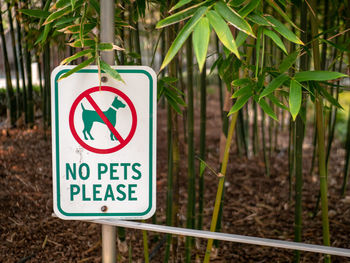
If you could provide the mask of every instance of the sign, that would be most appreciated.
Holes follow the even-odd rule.
[[[105,218],[128,219],[145,219],[151,217],[155,211],[156,197],[156,76],[152,68],[141,66],[122,66],[114,67],[126,83],[115,80],[106,74],[102,73],[108,80],[99,86],[98,70],[96,66],[87,67],[58,82],[59,77],[74,67],[71,66],[61,66],[54,69],[51,76],[52,108],[52,134],[54,211],[59,218],[66,219],[98,219]]]

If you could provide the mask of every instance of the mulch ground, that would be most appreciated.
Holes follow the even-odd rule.
[[[101,227],[97,224],[79,221],[66,221],[53,217],[52,190],[51,141],[50,132],[44,133],[39,124],[39,128],[2,130],[0,137],[0,262],[101,262]],[[248,158],[239,155],[234,146],[230,157],[225,186],[225,199],[223,217],[222,232],[292,241],[294,234],[294,202],[289,196],[287,136],[278,139],[278,150],[271,155],[271,176],[266,178],[264,164],[261,157],[252,157]],[[329,215],[332,246],[350,248],[350,188],[345,198],[340,198],[339,191],[342,181],[342,171],[344,163],[344,152],[337,142],[333,149],[329,169]],[[311,215],[316,202],[319,186],[317,173],[309,175],[312,154],[311,139],[307,138],[304,149],[303,222],[303,243],[322,244],[322,228],[320,212],[314,219]],[[220,242],[213,252],[213,262],[291,262],[293,258],[293,251],[273,248],[226,242]],[[158,113],[157,190],[157,224],[165,224],[166,178],[167,174],[166,111],[160,108]],[[217,105],[211,93],[208,104],[207,133],[207,162],[213,169],[218,170],[220,131],[221,123]],[[126,242],[118,242],[118,262],[143,262],[142,231],[126,229]],[[205,173],[205,190],[204,229],[209,229],[216,191],[218,178],[208,170]],[[186,146],[181,135],[181,152],[180,187],[179,225],[184,226],[185,222],[187,195],[186,174]],[[164,236],[149,232],[149,244],[152,258],[150,262],[163,262],[165,248]],[[193,260],[202,259],[207,241],[196,239]],[[322,262],[322,255],[302,252],[302,262]],[[184,262],[184,238],[180,236],[176,262]],[[332,262],[350,262],[350,259],[333,256]],[[196,128],[200,121],[195,121]],[[194,131],[198,134],[198,128]]]

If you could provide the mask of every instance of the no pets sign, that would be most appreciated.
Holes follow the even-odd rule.
[[[96,66],[91,66],[79,71],[65,79],[58,81],[59,77],[72,68],[71,66],[63,66],[55,69],[52,73],[51,79],[52,85],[52,131],[54,212],[62,219],[95,219],[99,218],[140,219],[149,218],[155,212],[156,180],[156,79],[154,71],[147,67],[138,66],[126,67],[115,67],[126,83],[121,83],[106,75],[108,81],[99,86],[98,71]]]

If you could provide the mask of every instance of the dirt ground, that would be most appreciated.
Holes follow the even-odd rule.
[[[1,130],[0,139],[0,262],[101,262],[101,227],[97,224],[79,221],[66,221],[53,217],[51,155],[51,141],[50,132],[44,133],[39,124],[33,129],[24,129]],[[271,165],[271,174],[269,178],[265,176],[263,159],[258,157],[247,158],[238,154],[234,146],[231,152],[225,186],[225,197],[222,232],[292,241],[294,234],[294,203],[289,197],[287,137],[279,138],[278,150],[272,154]],[[350,248],[350,187],[345,198],[340,198],[339,191],[341,186],[344,153],[339,143],[333,148],[329,169],[329,209],[331,244],[336,247]],[[322,229],[320,212],[313,220],[311,216],[317,197],[319,187],[317,173],[309,175],[312,151],[308,137],[304,147],[303,226],[303,239],[304,243],[322,244]],[[293,258],[293,251],[288,250],[226,242],[220,242],[213,254],[213,262],[291,262]],[[166,110],[159,107],[158,115],[157,176],[157,224],[165,224],[166,175],[167,175]],[[220,128],[221,124],[217,103],[211,94],[208,101],[207,136],[207,159],[209,165],[218,170]],[[126,241],[118,244],[118,262],[143,262],[142,232],[126,228]],[[218,178],[208,170],[205,173],[205,203],[204,228],[208,231],[215,198]],[[187,187],[186,183],[186,153],[182,151],[180,181],[185,183],[180,185],[180,227],[185,225]],[[149,239],[151,262],[163,262],[165,248],[163,234],[149,233]],[[322,262],[322,254],[302,253],[302,262]],[[194,257],[203,258],[206,240],[197,239]],[[180,236],[177,257],[177,262],[184,262],[184,238]],[[350,262],[350,259],[333,256],[332,262]],[[181,150],[186,149],[186,145],[181,138]],[[196,140],[196,150],[200,149]],[[199,120],[194,125],[199,126]],[[197,127],[195,131],[199,135]]]

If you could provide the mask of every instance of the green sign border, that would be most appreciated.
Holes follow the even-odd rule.
[[[140,69],[117,69],[118,73],[131,73],[144,74],[148,77],[149,81],[149,88],[150,92],[149,101],[150,105],[149,112],[149,142],[150,140],[149,149],[149,205],[147,209],[143,212],[116,213],[68,213],[64,211],[61,207],[60,188],[60,167],[59,156],[60,158],[59,149],[59,132],[58,97],[58,79],[61,75],[70,70],[71,69],[63,69],[57,73],[55,77],[55,115],[56,149],[56,180],[57,202],[57,208],[61,214],[68,217],[71,216],[99,216],[103,217],[120,216],[127,217],[138,216],[142,216],[147,215],[152,208],[153,188],[153,91],[153,79],[151,75],[148,71]],[[98,73],[98,69],[82,69],[75,73]]]

